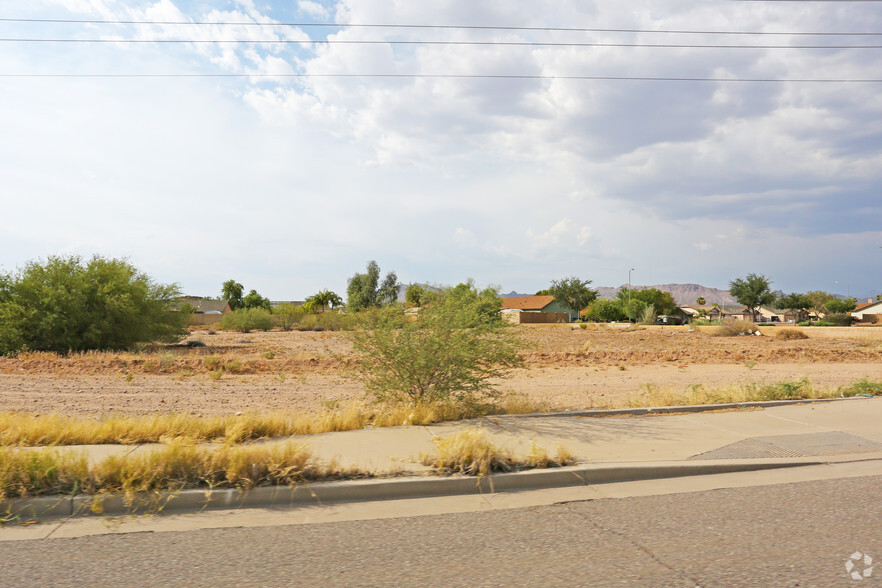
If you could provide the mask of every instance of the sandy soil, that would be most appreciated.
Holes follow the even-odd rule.
[[[191,338],[206,342],[207,348],[164,348],[140,354],[97,353],[61,358],[47,353],[0,359],[0,409],[75,414],[185,412],[204,414],[226,414],[241,411],[279,410],[312,411],[363,398],[363,386],[356,380],[346,379],[343,364],[351,349],[345,334],[325,332],[217,333],[195,332]],[[525,353],[526,365],[498,384],[501,391],[522,393],[557,408],[577,409],[619,405],[640,396],[649,384],[663,390],[684,391],[693,384],[716,388],[809,378],[816,387],[833,388],[864,378],[882,381],[882,329],[807,330],[809,340],[785,341],[775,338],[773,329],[764,337],[714,337],[708,332],[669,327],[572,329],[565,325],[519,326],[519,333],[532,344]],[[213,360],[228,364],[235,373],[212,374]]]

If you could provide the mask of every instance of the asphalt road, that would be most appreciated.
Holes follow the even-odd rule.
[[[876,476],[657,496],[598,500],[510,510],[378,520],[252,528],[207,529],[184,532],[142,533],[0,543],[0,586],[228,586],[244,584],[266,586],[745,586],[882,586],[882,476]],[[846,572],[845,563],[854,552],[870,554],[878,563],[870,578],[853,581]],[[864,560],[856,562],[853,570],[864,571]]]

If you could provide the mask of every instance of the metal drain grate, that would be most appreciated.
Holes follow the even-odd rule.
[[[832,431],[828,432],[808,434],[762,437],[758,439],[810,456],[816,456],[876,452],[882,452],[882,444],[870,440],[859,436],[839,431]]]
[[[714,450],[696,455],[689,458],[691,460],[743,459],[770,458],[795,457],[804,457],[801,453],[783,448],[758,438],[749,438]]]
[[[877,452],[882,452],[882,444],[862,437],[839,431],[820,433],[759,437],[749,438],[711,451],[691,456],[689,460],[772,458],[817,456]]]

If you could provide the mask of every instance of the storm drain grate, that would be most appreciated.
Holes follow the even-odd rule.
[[[690,457],[690,460],[771,458],[819,456],[876,452],[882,452],[882,444],[870,440],[862,437],[839,431],[820,433],[759,437],[749,438],[717,449]]]
[[[769,442],[756,438],[749,438],[714,450],[696,455],[689,458],[691,460],[741,459],[772,458],[795,457],[804,457],[801,453],[783,448]]]

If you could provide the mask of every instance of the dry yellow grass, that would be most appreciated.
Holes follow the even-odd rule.
[[[795,328],[784,328],[776,331],[775,336],[776,338],[784,340],[800,340],[809,338],[807,334],[803,330]]]
[[[72,417],[55,413],[43,415],[18,412],[0,413],[0,446],[28,446],[163,443],[182,439],[192,442],[220,441],[234,443],[255,439],[353,430],[371,427],[418,425],[469,418],[489,414],[516,414],[541,411],[546,405],[533,403],[523,395],[510,395],[503,398],[498,406],[464,407],[449,403],[410,405],[375,405],[349,404],[335,410],[328,410],[315,414],[295,414],[275,412],[206,417],[182,413],[135,416],[109,416],[98,418]]]
[[[435,454],[422,456],[422,463],[430,467],[439,474],[450,475],[456,474],[474,476],[484,476],[494,472],[503,472],[535,468],[559,467],[572,463],[574,457],[566,450],[560,447],[555,458],[550,457],[547,451],[534,445],[529,455],[524,458],[516,458],[509,451],[497,447],[488,440],[483,432],[477,429],[467,429],[447,437],[434,439],[436,446]]]
[[[123,493],[131,500],[136,494],[164,491],[177,491],[189,488],[237,488],[245,490],[262,485],[292,485],[309,480],[330,479],[365,475],[352,470],[341,470],[332,465],[319,464],[305,447],[295,443],[249,446],[224,445],[205,447],[176,441],[163,448],[141,454],[109,457],[90,467],[85,453],[50,449],[19,449],[0,447],[0,500],[18,497],[49,495]]]
[[[806,377],[798,380],[765,384],[755,383],[718,389],[697,385],[690,386],[686,391],[663,389],[654,385],[646,385],[642,393],[630,399],[628,407],[677,406],[796,399],[814,399],[848,397],[860,394],[869,395],[879,395],[882,391],[882,383],[865,380],[857,381],[848,386],[836,388],[816,388]]]

